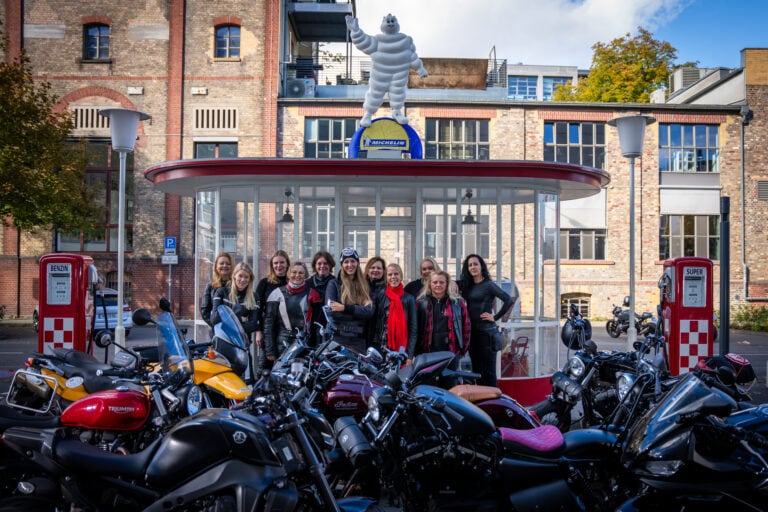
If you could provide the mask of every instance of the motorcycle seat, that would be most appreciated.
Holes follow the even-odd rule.
[[[449,391],[467,401],[474,402],[498,398],[502,396],[502,391],[497,387],[477,385],[467,384],[463,384],[452,387]]]
[[[22,412],[7,406],[0,405],[0,433],[11,427],[28,427],[44,429],[58,427],[60,423],[60,416],[46,416],[26,414]]]
[[[653,317],[652,313],[648,312],[644,312],[640,317],[642,319],[649,319]]]
[[[68,349],[54,349],[55,356],[61,359],[66,364],[62,368],[65,377],[95,375],[98,370],[112,369],[111,365],[102,363],[92,356],[84,352]]]
[[[137,453],[125,455],[105,451],[95,446],[76,440],[63,439],[55,443],[53,448],[54,454],[54,459],[66,469],[74,470],[74,472],[83,471],[92,471],[96,467],[101,475],[120,476],[127,479],[138,479],[143,477],[147,467],[162,439],[158,438],[145,449]]]
[[[558,428],[552,425],[544,425],[533,429],[521,430],[502,427],[498,429],[501,435],[504,446],[513,450],[533,454],[538,454],[556,451],[562,447],[564,442],[563,435]]]

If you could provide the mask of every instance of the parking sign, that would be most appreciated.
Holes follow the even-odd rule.
[[[177,237],[165,237],[164,244],[164,253],[167,255],[171,255],[176,254],[177,241]]]

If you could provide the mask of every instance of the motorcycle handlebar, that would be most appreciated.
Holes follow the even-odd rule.
[[[131,378],[136,376],[138,372],[134,369],[126,368],[112,368],[108,369],[98,370],[96,371],[97,376],[104,376],[124,378]]]

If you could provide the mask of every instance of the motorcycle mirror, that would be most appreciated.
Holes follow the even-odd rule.
[[[140,308],[135,310],[132,315],[133,323],[139,326],[144,326],[150,323],[154,323],[154,322],[150,313],[146,308]]]
[[[633,348],[635,351],[639,351],[641,348],[643,344],[643,343],[639,341],[635,341],[633,344]]]
[[[105,348],[112,344],[112,336],[110,330],[99,330],[94,336],[94,340],[96,344],[99,348]]]
[[[625,307],[629,307],[630,303],[630,298],[629,296],[625,296],[623,300],[623,306]]]
[[[161,310],[167,312],[171,312],[171,306],[170,302],[166,297],[162,297],[159,302],[159,306]]]
[[[382,363],[384,359],[380,352],[374,347],[369,347],[365,354],[366,359],[377,365]]]

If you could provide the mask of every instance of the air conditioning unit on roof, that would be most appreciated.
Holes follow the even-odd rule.
[[[304,78],[298,79],[288,79],[286,87],[286,97],[297,98],[310,98],[315,97],[315,82],[313,78]]]

